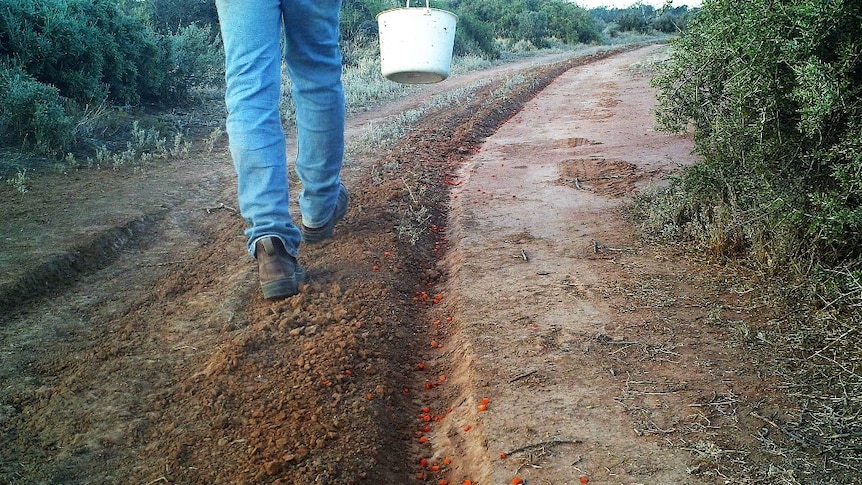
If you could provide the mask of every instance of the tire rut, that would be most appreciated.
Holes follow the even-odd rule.
[[[93,235],[85,242],[53,256],[25,273],[18,279],[0,287],[0,314],[7,315],[20,311],[37,299],[61,291],[70,285],[83,274],[91,273],[112,264],[123,251],[145,239],[156,224],[165,218],[167,210],[159,210],[128,221],[124,224],[113,227]]]

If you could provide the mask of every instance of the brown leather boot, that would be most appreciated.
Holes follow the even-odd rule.
[[[255,243],[255,255],[258,263],[260,284],[265,299],[274,299],[283,298],[295,295],[299,292],[299,284],[304,282],[306,277],[304,270],[297,262],[295,258],[287,253],[281,240],[276,237],[270,236],[262,238]]]

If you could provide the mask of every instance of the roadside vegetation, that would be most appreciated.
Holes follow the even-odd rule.
[[[745,333],[749,345],[766,345],[780,360],[776,372],[799,407],[773,421],[781,439],[764,441],[781,459],[752,476],[770,483],[856,483],[862,472],[862,346],[858,333],[862,325],[862,42],[862,3],[851,1],[706,0],[700,13],[689,21],[686,32],[673,41],[672,57],[653,81],[659,92],[658,121],[670,132],[692,132],[702,163],[685,170],[665,188],[640,200],[636,211],[646,233],[670,241],[682,241],[732,265],[743,264],[759,276],[752,290],[777,310],[764,326]]]

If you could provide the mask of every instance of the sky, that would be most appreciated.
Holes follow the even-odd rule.
[[[588,9],[603,6],[614,8],[626,8],[638,2],[638,0],[575,0],[575,3],[580,7]],[[673,6],[676,7],[686,5],[690,7],[699,7],[701,4],[701,0],[673,0]],[[651,5],[657,8],[661,7],[665,4],[664,0],[641,0],[640,4]]]

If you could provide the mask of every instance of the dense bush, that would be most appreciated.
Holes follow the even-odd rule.
[[[690,19],[697,13],[698,9],[690,9],[686,6],[675,7],[667,6],[657,9],[649,5],[636,4],[627,8],[615,8],[601,7],[592,9],[588,12],[599,21],[609,26],[609,30],[613,32],[628,31],[640,33],[646,33],[652,30],[665,33],[676,33],[685,30]]]
[[[161,34],[152,30],[145,19],[124,12],[117,3],[109,0],[0,0],[0,78],[15,89],[2,91],[6,106],[14,106],[1,114],[0,137],[4,144],[37,148],[40,152],[63,154],[74,138],[75,114],[85,112],[87,106],[153,104],[174,104],[184,102],[193,88],[222,81],[222,60],[217,37],[209,26],[188,25],[171,34]]]
[[[788,395],[801,401],[786,427],[801,450],[781,450],[781,463],[750,478],[756,483],[773,483],[773,470],[788,466],[792,483],[858,483],[858,469],[845,464],[862,462],[862,403],[846,397],[862,395],[862,378],[858,372],[862,354],[858,331],[862,326],[862,78],[862,3],[857,0],[705,0],[701,11],[689,24],[688,30],[674,43],[673,58],[655,84],[660,90],[659,120],[665,128],[675,131],[694,129],[695,150],[703,156],[703,162],[685,171],[668,189],[642,204],[652,207],[641,214],[668,235],[689,237],[718,255],[732,255],[735,261],[748,261],[763,277],[758,293],[784,303],[779,317],[756,325],[780,364],[770,370],[779,374]]]
[[[493,29],[487,23],[479,21],[470,12],[458,12],[459,17],[456,29],[456,35],[454,49],[454,54],[459,56],[474,55],[494,59],[499,58],[500,52],[495,41]]]
[[[163,103],[167,101],[174,103],[181,103],[189,100],[189,96],[194,89],[212,86],[221,86],[224,82],[224,56],[216,30],[218,26],[193,24],[180,28],[176,33],[162,37],[166,47],[167,63],[160,68],[166,71],[166,79],[162,86],[159,98],[151,101]]]
[[[57,153],[63,154],[73,141],[73,120],[67,111],[69,101],[61,96],[57,88],[37,81],[19,67],[7,65],[0,62],[0,104],[3,108],[0,112],[0,139],[4,144],[19,145],[23,148],[32,150],[41,154],[53,155]]]
[[[142,97],[155,96],[164,77],[163,71],[147,69],[153,66],[159,66],[164,56],[156,39],[141,23],[118,11],[116,5],[107,0],[38,1],[34,0],[0,0],[0,55],[12,60],[38,81],[55,86],[62,95],[82,103],[100,102],[105,98],[122,103],[135,103]]]
[[[675,41],[673,58],[655,84],[660,90],[659,122],[667,129],[678,131],[693,125],[696,149],[704,158],[704,163],[687,171],[672,189],[683,195],[677,218],[687,234],[694,235],[718,253],[747,253],[774,272],[793,267],[803,272],[819,267],[847,267],[859,269],[862,254],[862,134],[862,2],[806,0],[706,0],[699,15],[690,22],[688,32]]]
[[[587,43],[600,40],[600,30],[595,20],[587,11],[579,7],[574,3],[561,0],[451,0],[450,4],[459,15],[467,15],[479,22],[486,24],[493,32],[495,37],[508,39],[512,43],[522,40],[528,41],[538,46],[545,44],[549,38],[559,39],[565,42],[574,43],[580,42]]]
[[[118,0],[117,3],[121,5],[125,11],[145,20],[160,32],[174,32],[187,26],[196,24],[201,26],[212,25],[217,25],[218,21],[216,8],[214,0]]]
[[[683,31],[687,29],[688,21],[696,11],[690,12],[686,6],[681,7],[663,9],[658,12],[651,22],[651,27],[657,31],[667,33],[675,33]]]
[[[573,8],[572,3],[555,1],[542,4],[542,10],[548,14],[548,34],[568,44],[575,44],[579,43],[588,44],[601,41],[600,27],[589,12],[581,8]]]

